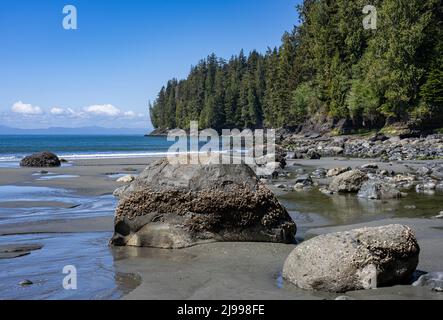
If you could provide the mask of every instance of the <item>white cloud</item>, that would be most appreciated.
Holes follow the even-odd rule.
[[[126,111],[128,112],[124,112],[124,116],[132,118],[134,118],[136,115],[134,111]]]
[[[94,105],[87,107],[84,108],[84,111],[91,114],[98,115],[113,117],[117,116],[121,114],[121,110],[110,104],[107,104],[103,105]]]
[[[12,107],[12,112],[15,113],[26,115],[38,115],[43,114],[43,112],[41,108],[37,106],[34,107],[34,106],[30,104],[26,104],[21,101],[17,101]]]
[[[62,116],[79,117],[84,116],[84,113],[82,112],[77,112],[71,108],[66,108],[54,107],[50,110],[50,114],[56,116]]]
[[[66,112],[67,111],[62,108],[55,107],[51,109],[50,112],[51,114],[56,115],[64,115]]]

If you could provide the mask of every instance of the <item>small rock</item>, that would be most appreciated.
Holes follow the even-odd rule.
[[[316,170],[312,172],[312,177],[313,177],[317,179],[322,179],[326,177],[327,175],[327,170],[323,168],[320,168],[316,169]]]
[[[135,177],[131,175],[127,175],[127,176],[122,177],[117,180],[117,182],[122,183],[129,183],[134,181],[135,179]]]
[[[433,288],[442,287],[443,287],[443,272],[432,272],[421,276],[417,281],[413,283],[413,286],[418,287],[429,286]]]
[[[19,285],[22,286],[28,286],[33,285],[33,282],[29,280],[24,280],[20,282]]]
[[[405,205],[404,208],[408,210],[414,210],[418,208],[414,205]]]
[[[320,188],[319,191],[324,194],[327,195],[332,195],[335,193],[326,188]]]
[[[378,165],[374,164],[366,164],[360,167],[360,169],[361,171],[369,173],[377,173],[375,172],[379,169]]]
[[[297,156],[295,152],[287,152],[286,159],[287,160],[293,160],[297,159]]]
[[[321,155],[315,150],[314,149],[310,149],[307,153],[305,157],[306,159],[313,160],[317,160],[321,159]]]
[[[443,219],[443,211],[442,211],[438,214],[440,215],[435,216],[435,219]]]
[[[353,300],[357,300],[353,298],[348,296],[339,296],[335,298],[336,301],[340,301]]]
[[[344,173],[352,170],[352,168],[348,167],[346,168],[336,168],[332,169],[327,172],[327,177],[334,177],[340,175]]]
[[[353,170],[344,173],[334,178],[332,182],[329,187],[329,190],[340,193],[358,193],[363,185],[368,179],[367,174],[359,170]]]
[[[401,198],[401,194],[399,190],[394,186],[384,182],[380,180],[369,180],[363,184],[358,194],[358,197],[373,200],[396,199]]]
[[[431,290],[438,293],[442,293],[443,291],[443,287],[435,287]]]
[[[423,167],[419,169],[418,168],[417,173],[424,176],[429,175],[433,172],[432,171],[431,169],[426,167]]]

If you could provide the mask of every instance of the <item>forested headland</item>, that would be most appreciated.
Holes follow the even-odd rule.
[[[266,53],[254,51],[247,54],[243,51],[226,61],[212,54],[192,67],[188,77],[182,80],[172,79],[161,89],[156,100],[149,107],[154,128],[188,128],[191,120],[199,121],[200,128],[213,128],[219,130],[223,128],[269,128],[294,127],[309,123],[329,122],[333,123],[345,122],[355,129],[381,128],[396,123],[403,123],[418,128],[442,128],[443,122],[443,5],[441,0],[370,0],[371,4],[377,8],[377,28],[366,30],[362,22],[365,16],[361,10],[368,4],[368,0],[307,0],[297,8],[301,19],[292,31],[283,34],[281,45],[277,48],[269,48]]]

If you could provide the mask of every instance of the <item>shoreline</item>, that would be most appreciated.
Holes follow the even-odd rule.
[[[112,257],[112,265],[116,273],[129,275],[126,281],[132,290],[122,295],[122,299],[298,299],[335,299],[338,295],[308,292],[296,288],[281,280],[280,274],[283,263],[295,245],[260,243],[212,243],[179,250],[166,250],[146,248],[116,248],[108,247],[104,240],[113,233],[113,213],[115,208],[104,202],[103,216],[71,218],[56,217],[42,221],[23,223],[0,224],[0,240],[18,237],[25,239],[31,236],[42,236],[54,239],[70,235],[80,239],[94,234],[101,239],[102,250]],[[0,168],[1,186],[31,187],[68,190],[68,194],[78,197],[90,197],[99,201],[101,195],[111,195],[114,190],[125,184],[117,182],[108,175],[120,173],[137,175],[151,162],[160,158],[147,157],[127,159],[85,159],[73,161],[72,165],[47,170],[61,178],[51,180],[38,180],[38,168]],[[399,223],[410,225],[416,231],[423,253],[419,269],[426,271],[437,271],[443,261],[439,240],[443,237],[443,220],[424,218],[390,217],[379,219],[368,217],[369,221],[361,223],[331,223],[323,213],[317,213],[297,207],[296,212],[291,206],[288,210],[295,220],[299,228],[298,240],[320,234],[363,226]],[[374,162],[400,172],[411,165],[421,165],[412,161],[391,164],[369,159],[324,158],[319,160],[288,160],[288,170],[292,172],[302,168],[309,170],[320,167],[355,166]],[[422,288],[413,288],[406,285],[389,288],[384,288],[371,292],[354,292],[346,294],[359,299],[368,299],[391,298],[442,299],[441,295],[432,294]],[[277,195],[280,200],[287,193],[275,187],[274,183],[291,182],[291,178],[282,178],[271,182],[269,186]],[[67,208],[62,204],[53,203],[54,207],[50,209],[42,207],[36,210],[64,210],[76,212],[78,207]],[[26,255],[26,260],[43,253],[43,250],[35,250]],[[299,200],[284,199],[290,204],[301,205]],[[20,260],[9,259],[10,263],[19,263]],[[62,178],[66,175],[79,176],[74,178]],[[87,207],[86,212],[97,209]],[[338,208],[343,208],[343,204],[338,203]],[[86,249],[93,244],[84,244]]]

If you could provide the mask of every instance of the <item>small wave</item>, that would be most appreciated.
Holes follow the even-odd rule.
[[[13,156],[0,156],[0,162],[6,162],[17,161],[21,160],[21,157]]]
[[[80,160],[103,159],[118,159],[131,158],[154,157],[164,157],[177,155],[192,154],[202,154],[206,152],[179,152],[161,151],[159,152],[143,152],[121,153],[96,153],[74,154],[65,154],[61,153],[57,155],[61,158],[68,160]],[[20,161],[24,157],[20,156],[0,156],[0,162],[16,162]],[[212,151],[215,153],[229,153],[225,150],[221,150],[219,151]]]

